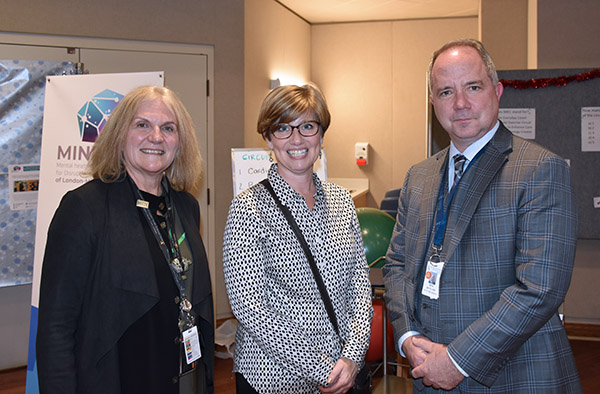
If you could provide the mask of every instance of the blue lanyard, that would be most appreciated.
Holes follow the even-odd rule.
[[[448,212],[456,189],[458,184],[453,187],[449,192],[447,205],[444,207],[444,192],[446,185],[446,180],[448,177],[448,168],[450,161],[450,157],[448,157],[447,163],[438,194],[438,200],[436,212],[436,217],[434,237],[433,247],[438,255],[441,250],[443,243],[445,230],[447,226]],[[464,174],[481,155],[488,145],[486,144],[475,156],[466,169],[463,174],[464,178]]]
[[[447,173],[448,173],[447,168],[441,182],[438,194],[438,200],[436,212],[436,217],[433,247],[439,252],[442,247],[445,229],[447,228],[448,211],[456,189],[456,187],[452,188],[448,196],[448,203],[446,207],[444,207],[444,189],[446,185]]]

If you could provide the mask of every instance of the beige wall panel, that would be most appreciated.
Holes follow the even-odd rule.
[[[216,6],[216,2],[205,0],[183,0],[175,2],[166,2],[159,0],[106,0],[101,2],[88,0],[32,0],[28,1],[10,0],[3,0],[0,16],[0,25],[3,31],[8,31],[86,37],[95,37],[202,44],[213,44],[217,34],[223,27],[216,24],[219,14],[223,12],[229,13],[231,17],[230,22],[242,23],[238,17],[234,17],[236,9],[243,0],[224,0],[222,8]]]
[[[245,135],[244,146],[250,148],[267,146],[256,130],[259,109],[264,98],[269,91],[269,79],[280,78],[283,85],[292,82],[296,84],[310,81],[311,37],[310,25],[277,3],[271,0],[246,0],[245,15],[245,129]]]
[[[412,21],[403,21],[394,23],[394,56],[393,60],[394,86],[393,108],[394,112],[394,128],[393,141],[394,153],[390,158],[393,163],[393,174],[391,187],[401,187],[408,169],[411,165],[427,158],[427,72],[431,54],[446,42],[454,39],[468,37],[477,38],[477,18],[472,18],[439,19]]]
[[[212,12],[205,15],[196,15],[195,25],[208,25],[213,31],[211,38],[215,48],[214,69],[215,80],[210,93],[214,95],[214,141],[208,141],[214,148],[214,156],[207,159],[213,161],[215,189],[211,191],[211,204],[215,205],[213,222],[215,225],[214,244],[209,246],[215,250],[216,264],[214,296],[217,318],[229,313],[229,304],[224,284],[222,269],[222,239],[233,189],[231,178],[222,174],[231,174],[230,148],[243,144],[244,100],[244,0],[220,0],[216,2],[208,0],[187,0],[185,1],[212,5]],[[201,41],[204,36],[199,32],[194,38]],[[161,2],[168,7],[172,6],[171,2]]]
[[[332,116],[332,123],[326,134],[324,143],[327,153],[328,176],[339,178],[369,178],[371,191],[370,196],[382,197],[391,180],[392,163],[390,159],[393,152],[391,144],[393,132],[392,117],[392,22],[387,22],[335,24],[313,26],[313,77],[315,82],[320,85],[327,99]],[[357,166],[354,157],[355,142],[366,142],[370,143],[369,164],[364,167]],[[373,198],[369,197],[368,204],[373,205]]]
[[[528,64],[528,14],[529,0],[481,0],[480,9],[481,40],[492,57],[498,70],[521,69],[526,69]]]
[[[477,37],[477,18],[467,18],[361,23],[315,25],[312,29],[313,66],[312,71],[315,82],[321,85],[328,99],[332,115],[332,125],[325,138],[328,158],[328,175],[332,177],[351,178],[368,178],[370,182],[368,206],[378,206],[386,191],[401,186],[409,166],[426,158],[427,147],[426,90],[426,73],[431,53],[449,39],[464,37]],[[369,166],[360,169],[354,162],[354,146],[355,142],[369,142],[371,146]]]
[[[600,37],[600,24],[598,20],[600,13],[600,0],[579,0],[575,1],[553,0],[538,0],[538,68],[584,68],[600,66],[600,45],[598,45],[598,37]]]

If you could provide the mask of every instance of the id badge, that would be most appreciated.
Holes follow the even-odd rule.
[[[183,337],[183,342],[187,364],[190,364],[195,361],[201,357],[201,353],[199,337],[198,335],[197,326],[194,326],[187,330],[182,333]]]
[[[439,262],[435,262],[430,259],[427,263],[427,267],[422,288],[422,294],[432,299],[439,299],[439,289],[441,276],[443,269],[445,263],[440,261]]]
[[[194,326],[182,333],[182,356],[180,362],[180,377],[195,370],[197,364],[195,361],[201,358],[201,353],[199,335],[198,336],[197,326]]]

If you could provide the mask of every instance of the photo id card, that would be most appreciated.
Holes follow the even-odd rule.
[[[430,260],[427,263],[427,267],[422,288],[422,294],[432,299],[439,299],[439,291],[440,279],[443,269],[445,262],[434,262]]]
[[[187,364],[190,364],[197,360],[201,357],[201,352],[199,338],[197,328],[198,327],[194,326],[187,330],[182,333],[186,360]]]

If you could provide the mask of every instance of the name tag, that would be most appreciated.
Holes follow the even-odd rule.
[[[422,294],[432,299],[439,299],[439,289],[442,271],[445,263],[440,261],[441,262],[434,262],[430,260],[427,263],[427,267],[422,288]]]
[[[193,327],[183,332],[183,342],[185,354],[186,361],[188,365],[199,359],[201,356],[201,352],[198,333],[197,326],[193,326]]]

